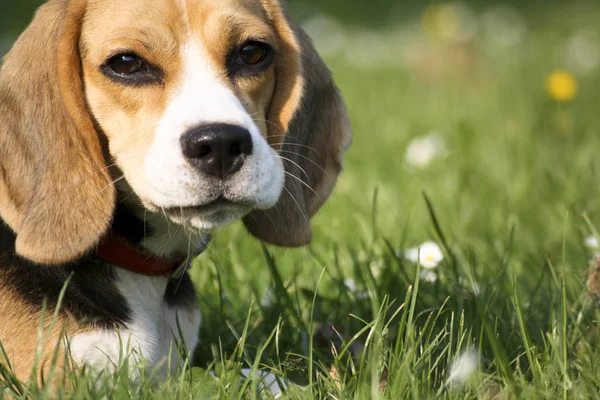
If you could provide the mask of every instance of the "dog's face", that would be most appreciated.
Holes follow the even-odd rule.
[[[341,157],[350,141],[350,130],[344,105],[328,71],[303,32],[290,21],[278,0],[61,0],[50,0],[38,12],[35,19],[7,56],[0,74],[0,215],[17,233],[17,252],[33,261],[52,263],[72,260],[95,246],[110,225],[116,201],[138,198],[147,210],[165,215],[175,222],[200,230],[209,230],[242,217],[249,231],[264,241],[289,247],[309,243],[311,236],[309,219],[329,196],[341,167]]]
[[[267,126],[276,88],[275,60],[292,56],[271,25],[266,11],[259,1],[219,0],[198,1],[146,0],[96,0],[91,1],[81,29],[80,49],[87,105],[97,123],[108,139],[110,153],[130,186],[149,210],[161,210],[177,222],[189,224],[196,228],[210,229],[239,218],[254,208],[271,208],[279,198],[284,182],[284,168],[280,157],[268,142],[269,133]],[[288,85],[301,85],[301,76],[297,70]]]

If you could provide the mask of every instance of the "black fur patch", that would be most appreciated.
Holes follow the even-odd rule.
[[[147,224],[140,220],[124,207],[122,206],[117,206],[113,220],[113,227],[119,232],[127,237],[131,243],[138,245],[145,236],[149,236],[152,235],[152,228]]]
[[[196,294],[194,285],[187,270],[180,279],[171,279],[167,286],[164,298],[167,303],[170,307],[177,308],[182,307],[190,309],[197,306]]]
[[[120,326],[129,321],[130,311],[125,299],[118,291],[115,285],[115,279],[112,268],[99,261],[89,257],[83,259],[76,263],[50,266],[36,264],[17,255],[15,251],[15,233],[0,219],[0,272],[6,285],[20,295],[22,299],[32,306],[41,309],[45,299],[48,307],[53,308],[57,305],[61,291],[67,282],[69,282],[62,301],[61,312],[69,314],[85,324],[91,324],[99,327],[112,328]]]

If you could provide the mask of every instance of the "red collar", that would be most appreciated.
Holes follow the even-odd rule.
[[[136,273],[151,276],[167,276],[182,265],[187,259],[183,257],[173,258],[164,258],[156,256],[138,247],[131,245],[126,238],[114,232],[110,232],[101,242],[97,250],[97,255],[104,260],[116,266],[130,271]]]

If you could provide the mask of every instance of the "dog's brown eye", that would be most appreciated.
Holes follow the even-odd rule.
[[[264,60],[267,53],[267,49],[265,45],[261,43],[255,42],[250,42],[242,47],[239,54],[240,58],[245,64],[250,65],[255,65],[259,63]]]
[[[229,76],[235,79],[254,77],[258,76],[265,72],[273,63],[275,58],[275,50],[269,44],[254,40],[250,40],[245,42],[240,46],[233,49],[228,58],[227,65],[229,72]]]
[[[122,54],[112,57],[109,61],[109,65],[112,70],[117,73],[123,75],[132,74],[138,72],[142,70],[144,66],[144,61],[137,56],[133,54]]]
[[[107,59],[100,69],[106,77],[117,83],[130,86],[141,86],[149,84],[156,84],[161,82],[163,75],[163,71],[132,52],[123,52]]]

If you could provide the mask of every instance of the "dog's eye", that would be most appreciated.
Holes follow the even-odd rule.
[[[265,71],[272,63],[274,59],[274,50],[270,45],[258,41],[252,40],[244,43],[240,46],[235,48],[228,59],[228,67],[230,76],[237,78],[250,77],[259,75]]]
[[[121,54],[115,56],[108,60],[108,64],[113,71],[119,74],[124,75],[132,74],[143,70],[145,65],[144,61],[137,56],[133,54]]]
[[[152,65],[139,56],[132,52],[122,52],[107,59],[100,69],[105,76],[117,83],[132,86],[141,86],[151,84],[156,84],[160,83],[163,77],[163,71]]]
[[[239,52],[239,56],[241,61],[245,64],[250,65],[255,65],[259,63],[264,60],[268,50],[265,44],[257,42],[249,42],[242,47]]]

